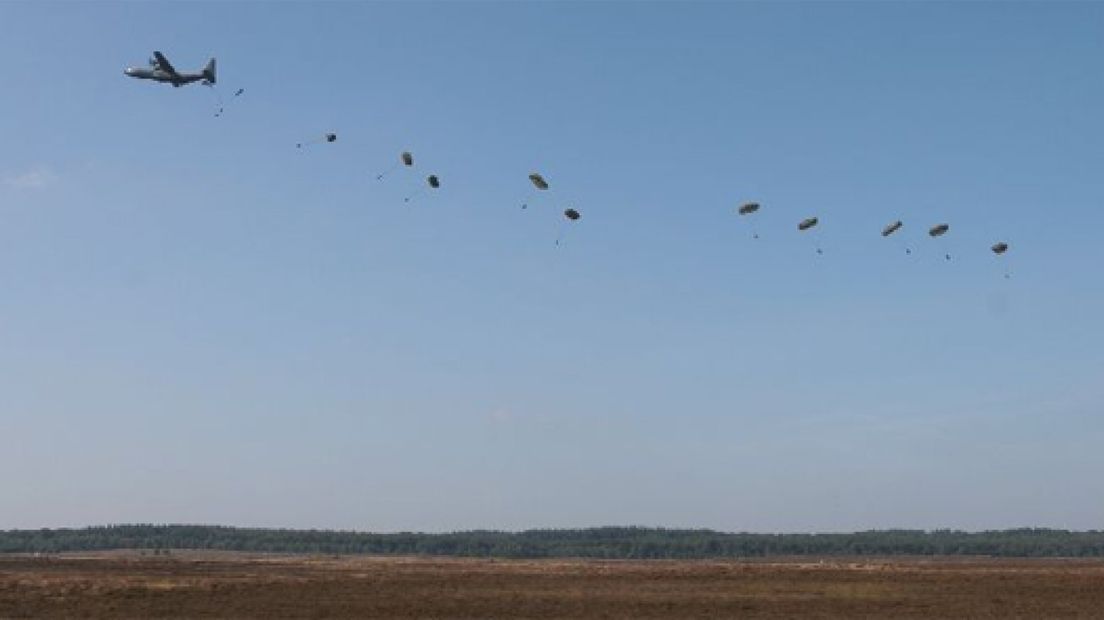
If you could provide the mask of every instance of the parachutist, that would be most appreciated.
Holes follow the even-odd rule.
[[[297,148],[302,148],[323,142],[328,143],[334,143],[337,139],[337,133],[324,133],[319,138],[295,144]]]

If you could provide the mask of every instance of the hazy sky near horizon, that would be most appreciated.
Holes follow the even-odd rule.
[[[894,527],[1104,527],[1104,168],[1104,3],[22,3],[0,3],[0,491],[0,529],[163,521],[393,531],[637,524],[756,531],[831,531]],[[215,54],[226,114],[214,118],[215,97],[199,84],[179,89],[123,76],[158,48],[181,70],[194,70]],[[532,170],[544,172],[554,189],[522,212]],[[406,148],[418,159],[415,173],[374,180]],[[746,200],[760,201],[757,241],[733,209]],[[401,199],[431,172],[443,187],[405,206]],[[559,212],[568,205],[583,212],[558,249]],[[795,224],[815,214],[823,257]],[[298,151],[293,145],[329,130],[338,142]],[[906,221],[900,238],[885,240],[877,232],[897,217]],[[941,220],[952,224],[942,244],[923,233]],[[1013,246],[1002,261],[987,250],[998,239]]]

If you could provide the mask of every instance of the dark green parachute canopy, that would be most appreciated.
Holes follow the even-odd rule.
[[[401,155],[401,161],[403,165],[409,167],[413,165],[413,157],[411,153],[404,151]]]
[[[818,218],[814,217],[803,219],[798,225],[798,228],[800,231],[804,231],[814,227],[818,224]]]
[[[943,223],[932,227],[929,231],[929,234],[932,238],[941,236],[948,232],[949,228],[949,224]]]
[[[748,215],[757,212],[760,208],[760,204],[755,202],[749,202],[742,205],[738,208],[738,213],[741,215]]]
[[[1005,253],[1009,248],[1008,244],[1004,242],[998,242],[991,247],[992,252],[998,255]]]
[[[884,227],[881,233],[882,237],[887,237],[893,234],[899,230],[903,226],[903,222],[900,220],[896,220],[896,221]]]
[[[568,220],[574,221],[580,219],[581,215],[578,211],[573,208],[569,208],[564,211],[564,215]]]
[[[550,188],[548,184],[541,174],[535,172],[530,174],[528,178],[537,189],[542,190],[546,190]]]
[[[427,179],[429,186],[434,189],[439,188],[440,185],[438,177],[435,175],[430,175]]]

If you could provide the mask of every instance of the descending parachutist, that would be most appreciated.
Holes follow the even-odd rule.
[[[758,212],[760,208],[760,204],[756,202],[749,202],[738,207],[737,212],[741,217],[746,217]],[[752,239],[759,239],[759,234],[753,218],[751,221]]]
[[[818,225],[819,221],[817,217],[811,217],[803,220],[798,224],[798,229],[800,232],[804,232],[814,228]],[[818,255],[822,255],[823,252],[814,234],[814,247]]]
[[[991,247],[991,251],[998,257],[1002,256],[1006,253],[1009,248],[1009,244],[1003,241],[995,244]],[[1008,270],[1007,269],[1007,264],[1004,276],[1005,279],[1010,279],[1010,274]]]
[[[548,183],[539,172],[533,172],[528,175],[529,180],[536,189],[542,191],[546,191],[550,188]],[[525,210],[528,206],[528,200],[526,199],[521,205],[521,209]]]
[[[377,181],[382,181],[384,177],[391,173],[400,166],[412,167],[414,162],[412,154],[409,152],[405,151],[401,153],[399,161],[383,172],[376,176]]]
[[[581,214],[575,208],[569,208],[564,211],[564,216],[568,222],[573,222],[578,220],[581,218]],[[557,237],[555,244],[558,248],[560,245],[565,233],[564,226],[567,222],[561,222],[561,223],[558,229]]]
[[[438,189],[440,186],[439,178],[435,175],[429,175],[426,180],[428,188],[434,189]],[[408,203],[425,192],[427,187],[422,187],[417,191],[404,199],[404,203]]]
[[[945,223],[941,223],[934,226],[929,229],[928,233],[931,238],[936,238],[941,237],[949,231],[949,224]],[[950,253],[945,251],[944,257],[946,261],[951,261],[951,257]],[[940,243],[942,249],[946,249],[946,244],[942,240]]]
[[[296,144],[296,147],[301,149],[303,147],[321,143],[332,143],[336,141],[337,137],[337,133],[325,133],[318,138]]]

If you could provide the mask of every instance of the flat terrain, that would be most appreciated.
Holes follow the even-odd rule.
[[[0,556],[0,617],[257,617],[304,616],[414,618],[702,618],[765,617],[839,618],[846,617],[895,618],[905,617],[1008,618],[1104,617],[1104,562],[1071,560],[924,559],[748,561],[627,561],[549,560],[521,561],[440,558],[314,557],[178,552],[166,559],[129,552],[49,557]]]

